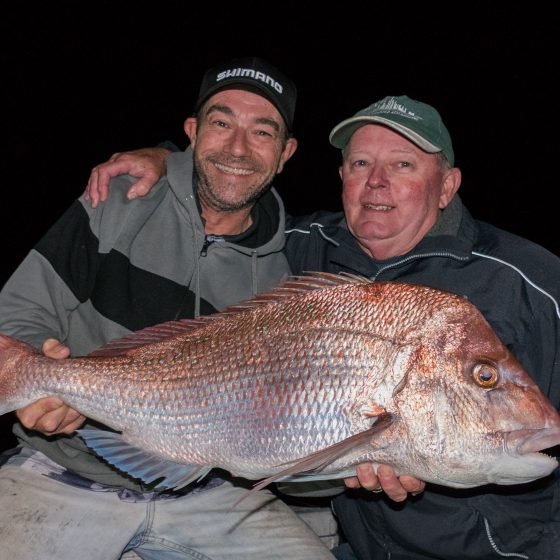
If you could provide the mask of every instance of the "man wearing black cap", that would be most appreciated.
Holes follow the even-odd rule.
[[[295,85],[271,64],[253,57],[233,61],[205,73],[194,115],[186,119],[184,128],[191,142],[186,151],[172,154],[167,161],[168,173],[142,202],[126,200],[132,177],[121,176],[113,181],[107,202],[93,209],[82,197],[71,206],[27,256],[0,292],[0,331],[18,337],[56,358],[87,354],[110,340],[163,321],[207,315],[272,288],[290,273],[284,252],[284,206],[271,184],[298,146],[291,133],[296,97]],[[177,491],[157,493],[107,464],[86,447],[74,430],[83,425],[97,427],[57,400],[48,397],[18,411],[15,432],[21,445],[6,456],[0,472],[2,555],[13,560],[36,558],[103,560],[130,556],[153,559],[270,559],[313,560],[333,558],[325,545],[291,509],[267,491],[246,496],[247,489],[216,473]]]

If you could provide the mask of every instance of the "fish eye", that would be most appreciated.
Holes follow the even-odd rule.
[[[499,379],[499,375],[497,369],[493,366],[486,363],[481,363],[474,366],[473,371],[473,378],[475,382],[479,385],[484,388],[492,388],[498,383]]]

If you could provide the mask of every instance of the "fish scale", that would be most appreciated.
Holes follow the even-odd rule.
[[[500,340],[477,309],[463,297],[419,285],[372,281],[354,276],[313,273],[286,281],[276,289],[214,315],[196,320],[174,321],[155,326],[110,343],[87,357],[50,360],[21,342],[0,334],[0,413],[5,413],[47,395],[57,396],[75,409],[115,431],[83,430],[78,433],[97,454],[131,476],[162,489],[184,486],[215,467],[267,484],[274,480],[306,481],[350,476],[359,462],[388,463],[399,473],[454,487],[470,487],[490,483],[515,484],[546,476],[558,466],[556,460],[540,452],[560,442],[560,416]]]

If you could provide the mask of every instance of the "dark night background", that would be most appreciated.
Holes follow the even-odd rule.
[[[558,19],[536,3],[520,7],[464,9],[455,3],[453,16],[445,8],[417,9],[415,14],[406,6],[355,2],[335,5],[332,10],[321,4],[304,8],[313,15],[301,16],[302,2],[213,5],[202,9],[185,2],[123,3],[55,2],[45,6],[4,7],[0,22],[4,148],[2,152],[1,230],[4,246],[1,285],[45,230],[84,189],[90,169],[116,151],[148,146],[168,138],[184,148],[183,120],[190,114],[204,69],[227,57],[254,53],[267,58],[295,80],[299,89],[295,133],[301,145],[276,182],[290,212],[297,214],[319,208],[340,209],[339,153],[328,144],[328,133],[336,123],[386,95],[406,95],[431,103],[440,111],[453,137],[457,165],[464,171],[461,195],[475,216],[529,238],[560,254],[556,212],[559,114],[556,83],[558,64]]]

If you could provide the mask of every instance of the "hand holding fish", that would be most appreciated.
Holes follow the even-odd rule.
[[[66,405],[63,401],[55,397],[44,397],[16,411],[16,416],[25,428],[39,431],[46,435],[52,435],[61,433],[70,434],[81,426],[85,420],[85,417],[75,410]],[[45,356],[55,359],[63,359],[68,357],[70,353],[69,348],[55,339],[47,339],[44,343],[42,349]]]
[[[426,483],[414,477],[405,475],[398,477],[392,468],[386,465],[379,465],[377,475],[372,463],[364,463],[356,465],[357,476],[345,478],[344,481],[346,486],[351,489],[360,488],[376,492],[382,491],[395,502],[400,502],[405,500],[409,493],[416,495],[424,491]]]

